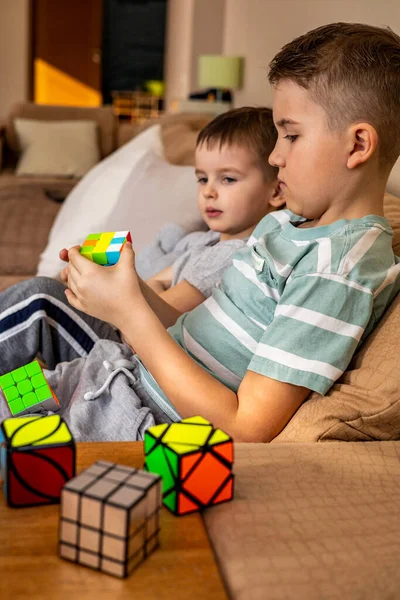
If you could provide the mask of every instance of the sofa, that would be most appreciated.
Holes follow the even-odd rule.
[[[313,393],[279,435],[269,444],[237,444],[235,450],[235,500],[212,508],[204,514],[204,520],[229,596],[238,600],[293,599],[377,599],[398,597],[400,578],[398,574],[400,466],[400,403],[400,371],[397,364],[400,351],[400,294],[394,301],[374,332],[361,347],[344,374],[324,397]],[[72,113],[72,109],[40,107],[25,104],[14,107],[0,131],[0,146],[3,150],[0,177],[0,291],[18,281],[35,275],[40,255],[45,246],[53,223],[62,205],[47,197],[45,190],[56,190],[65,195],[77,184],[77,180],[17,177],[14,170],[19,151],[12,133],[15,115],[48,119],[56,114],[60,118],[94,118],[99,124],[99,142],[103,158],[122,147],[144,129],[127,125],[119,127],[108,108]],[[165,115],[160,121],[164,157],[171,165],[192,166],[196,134],[209,118],[202,115]],[[385,212],[394,230],[393,250],[400,255],[400,199],[388,193],[385,197]]]
[[[60,122],[74,120],[84,120],[97,122],[99,156],[100,160],[107,158],[144,130],[159,122],[154,119],[140,125],[125,122],[119,123],[115,117],[111,106],[88,108],[40,105],[28,102],[15,104],[6,118],[0,121],[0,291],[17,282],[35,275],[41,253],[46,245],[52,225],[62,205],[62,201],[80,181],[76,177],[20,176],[16,175],[16,167],[22,152],[15,125],[16,119],[26,119],[44,122]],[[193,164],[195,140],[198,132],[212,117],[208,115],[196,114],[165,115],[160,121],[165,160],[172,165],[186,166]],[[51,199],[47,193],[59,200]]]
[[[344,374],[324,397],[314,392],[272,443],[279,443],[330,441],[364,441],[400,439],[400,372],[397,363],[400,347],[400,294],[394,301],[376,329],[358,351]],[[99,143],[102,158],[115,154],[115,150],[127,144],[154,123],[139,127],[128,125],[119,126],[115,120],[110,107],[87,109],[39,106],[27,103],[14,106],[3,128],[3,169],[0,174],[0,291],[16,282],[35,275],[40,255],[45,246],[54,220],[62,205],[47,197],[45,191],[57,189],[66,195],[76,184],[77,180],[20,177],[15,174],[15,162],[18,157],[18,146],[13,125],[17,116],[41,119],[67,119],[84,117],[96,120],[99,126]],[[192,171],[195,143],[198,132],[210,119],[210,115],[174,114],[164,116],[158,120],[164,165],[168,164],[172,170],[172,179],[189,176],[192,184]],[[394,230],[393,249],[400,256],[400,199],[388,192],[385,196],[384,210]],[[134,209],[129,203],[128,210],[145,213],[147,221],[156,220],[162,211],[162,200],[153,189],[143,211],[143,198]],[[176,208],[171,220],[179,219]],[[73,220],[80,221],[78,214]]]

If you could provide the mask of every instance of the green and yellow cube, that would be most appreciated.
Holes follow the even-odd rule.
[[[151,427],[145,433],[144,443],[145,459],[144,469],[161,475],[163,482],[163,504],[177,516],[197,511],[219,503],[231,500],[233,496],[234,475],[232,474],[233,456],[233,439],[221,429],[214,428],[212,424],[201,416],[194,416],[172,424],[163,424]]]
[[[20,416],[34,413],[51,411],[56,413],[60,408],[60,404],[47,382],[39,362],[35,360],[0,377],[0,389],[2,390],[12,416]]]

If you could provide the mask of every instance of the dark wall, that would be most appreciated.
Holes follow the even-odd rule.
[[[145,81],[151,79],[163,80],[165,28],[167,0],[104,0],[103,9],[104,18],[103,31],[102,64],[102,81],[103,103],[107,104],[112,102],[111,92],[115,90],[134,90],[141,89]]]

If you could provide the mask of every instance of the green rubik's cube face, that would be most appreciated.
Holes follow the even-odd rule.
[[[82,255],[96,263],[105,266],[115,265],[118,261],[123,247],[126,241],[132,242],[129,231],[120,231],[118,232],[109,232],[90,234],[83,243],[81,247],[80,252]]]
[[[228,434],[219,429],[215,429],[212,424],[200,416],[184,419],[178,423],[157,425],[148,429],[145,433],[144,443],[145,455],[145,469],[161,475],[163,480],[163,504],[176,515],[180,515],[199,510],[212,505],[231,500],[233,496],[233,476],[232,472],[233,456],[233,441]]]
[[[55,411],[59,410],[59,403],[48,384],[38,361],[34,361],[0,377],[0,388],[3,392],[10,411],[13,416],[45,411]]]

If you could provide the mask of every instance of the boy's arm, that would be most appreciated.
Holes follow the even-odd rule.
[[[146,280],[147,286],[157,293],[162,299],[182,314],[191,310],[203,302],[206,298],[196,287],[185,280],[171,287],[173,272],[173,266],[170,266],[165,269],[154,276]]]
[[[248,371],[241,383],[237,394],[218,381],[195,362],[174,340],[168,333],[147,303],[143,302],[136,310],[136,315],[141,315],[133,323],[128,319],[124,319],[125,326],[123,332],[130,344],[134,346],[142,361],[182,417],[200,414],[231,435],[237,441],[267,442],[272,440],[283,428],[309,394],[309,389],[282,382]],[[160,356],[167,356],[169,360],[160,360]]]
[[[146,280],[147,285],[157,293],[160,293],[164,291],[169,289],[171,285],[173,276],[173,266],[171,265],[155,275],[151,277]]]
[[[206,298],[198,289],[187,281],[184,280],[165,291],[161,292],[159,295],[162,299],[177,310],[181,312],[182,314],[195,308],[203,302]]]
[[[166,331],[166,321],[175,310],[175,317],[180,313],[170,306],[143,282],[139,280],[134,269],[134,254],[130,243],[126,245],[118,264],[107,269],[93,263],[80,255],[78,247],[71,248],[68,253],[70,264],[65,272],[69,285],[65,292],[69,303],[75,308],[100,319],[109,321],[120,330],[131,346],[135,348],[142,361],[180,414],[184,416],[200,414],[233,436],[236,441],[270,441],[282,429],[309,393],[308,389],[276,381],[249,371],[243,379],[237,394],[216,379],[192,359]]]

